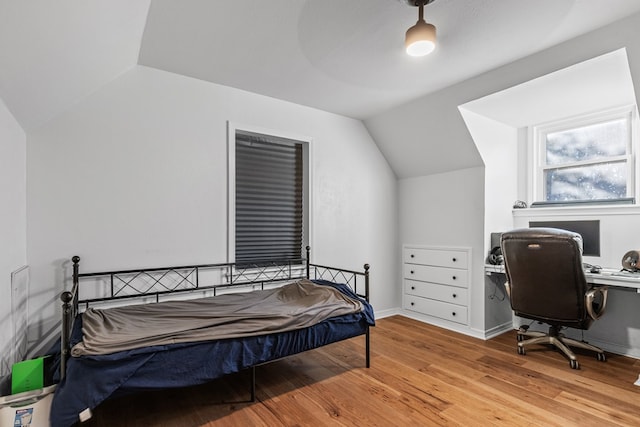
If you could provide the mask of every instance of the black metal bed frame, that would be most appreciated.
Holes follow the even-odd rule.
[[[209,264],[89,273],[79,273],[80,256],[73,256],[72,290],[61,293],[62,316],[60,378],[65,377],[67,360],[70,354],[70,338],[73,321],[81,309],[86,309],[93,305],[136,300],[158,302],[164,297],[171,295],[202,292],[214,296],[220,291],[241,287],[264,289],[265,285],[274,284],[300,278],[329,280],[333,282],[346,284],[359,296],[369,302],[369,264],[364,264],[364,271],[350,270],[310,263],[310,247],[306,246],[306,259],[282,262],[271,261],[263,263],[243,264],[231,263]],[[81,279],[94,279],[94,285],[102,288],[102,296],[81,298],[80,291]],[[366,367],[370,368],[370,331],[368,325],[365,334],[365,347]],[[219,277],[221,283],[209,284],[200,284],[201,276],[213,273]],[[251,400],[255,401],[255,365],[251,369]]]

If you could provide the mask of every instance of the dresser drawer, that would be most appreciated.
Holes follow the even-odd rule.
[[[458,305],[467,306],[468,304],[468,289],[430,283],[410,280],[405,280],[405,294],[447,302]]]
[[[419,264],[464,269],[468,269],[468,252],[461,250],[451,250],[431,249],[421,248],[403,247],[403,263]]]
[[[468,311],[466,307],[435,300],[408,295],[405,294],[405,309],[440,318],[450,321],[462,324],[468,324]]]
[[[438,267],[410,264],[404,264],[403,267],[404,278],[406,279],[443,284],[458,287],[462,287],[466,288],[468,285],[468,271],[451,268]]]

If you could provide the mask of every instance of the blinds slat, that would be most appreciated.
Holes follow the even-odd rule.
[[[296,260],[300,259],[303,234],[303,175],[302,146],[300,142],[264,135],[241,132],[236,132],[236,263],[266,260]]]

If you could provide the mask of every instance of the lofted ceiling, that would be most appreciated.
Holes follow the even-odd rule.
[[[51,119],[114,78],[136,65],[150,0],[0,0],[0,97],[26,132]]]
[[[437,0],[425,8],[425,19],[438,27],[438,47],[434,53],[424,58],[409,58],[403,51],[404,32],[417,20],[417,9],[407,5],[404,0],[0,0],[0,97],[26,131],[36,128],[102,86],[138,64],[213,82],[364,120],[401,104],[554,45],[640,11],[640,0]]]

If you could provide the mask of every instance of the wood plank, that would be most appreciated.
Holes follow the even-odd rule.
[[[423,425],[436,426],[500,425],[509,426],[587,426],[603,425],[620,426],[640,425],[640,387],[632,385],[640,372],[640,360],[609,354],[607,362],[599,362],[589,353],[578,354],[581,370],[571,370],[565,357],[553,350],[528,351],[526,356],[517,355],[515,332],[511,331],[491,340],[484,341],[399,316],[377,320],[377,326],[371,330],[372,364],[370,369],[364,368],[364,341],[361,336],[257,367],[257,402],[249,402],[248,376],[244,373],[234,374],[200,386],[142,393],[134,396],[109,400],[96,409],[93,418],[81,427],[129,426],[198,427],[239,426],[314,426],[318,425],[355,426]]]
[[[612,405],[614,399],[610,399],[606,401],[595,402],[589,398],[576,394],[570,390],[562,393],[555,401],[561,402],[567,406],[577,408],[589,414],[591,421],[595,423],[597,419],[602,420],[597,424],[604,425],[638,426],[639,422],[638,417],[640,413],[638,405],[621,404],[618,402]]]

